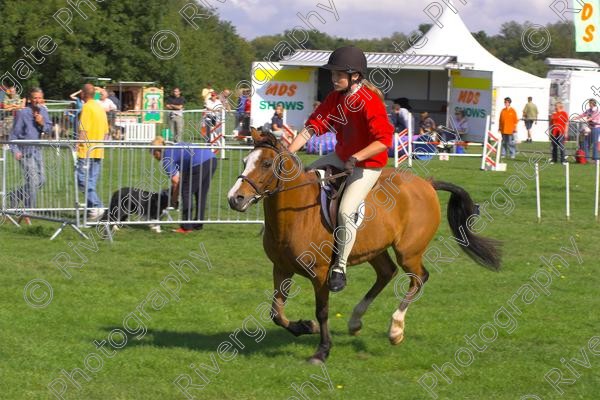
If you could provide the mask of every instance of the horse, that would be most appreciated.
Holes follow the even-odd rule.
[[[327,282],[330,263],[335,251],[332,233],[327,227],[321,213],[319,200],[320,186],[315,172],[303,170],[300,161],[292,154],[270,133],[263,133],[252,128],[254,148],[244,160],[244,170],[228,193],[228,203],[233,210],[243,212],[262,199],[264,206],[264,224],[263,247],[273,266],[273,281],[275,290],[270,314],[273,321],[296,336],[307,334],[320,334],[320,344],[308,362],[317,364],[324,363],[329,355],[332,344],[328,324],[329,291]],[[463,251],[479,264],[492,270],[498,270],[501,262],[500,242],[474,234],[467,226],[467,219],[479,211],[470,196],[464,189],[451,183],[423,179],[407,171],[400,171],[385,167],[378,182],[365,200],[364,208],[372,213],[364,212],[362,225],[358,227],[356,241],[348,261],[349,266],[369,262],[376,272],[376,281],[353,310],[348,326],[350,335],[358,335],[362,327],[361,319],[374,299],[395,276],[399,270],[387,250],[392,247],[396,260],[410,279],[408,291],[393,314],[389,331],[389,339],[392,345],[398,345],[404,338],[405,325],[404,320],[409,304],[415,299],[429,275],[423,264],[423,255],[439,227],[441,214],[437,190],[451,192],[447,212],[448,222]],[[308,278],[312,283],[315,297],[317,322],[310,320],[289,321],[284,312],[291,278],[295,273]]]

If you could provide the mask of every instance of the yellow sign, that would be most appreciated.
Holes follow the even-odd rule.
[[[574,14],[574,19],[576,42],[576,52],[600,52],[600,0],[585,0],[584,5],[580,12]],[[581,5],[578,0],[573,0],[575,8]]]

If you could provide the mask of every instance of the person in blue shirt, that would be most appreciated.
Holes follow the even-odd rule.
[[[45,180],[42,152],[39,146],[11,144],[10,148],[15,158],[20,164],[23,171],[24,183],[22,187],[16,190],[17,199],[23,202],[25,209],[36,207],[37,193],[39,188],[44,184]],[[50,134],[52,129],[52,123],[46,108],[43,105],[43,91],[39,88],[32,88],[29,93],[30,104],[17,112],[12,130],[10,136],[10,141],[19,140],[40,140],[43,134]]]
[[[190,143],[181,142],[171,148],[153,148],[152,152],[155,159],[161,161],[163,170],[170,178],[173,186],[173,196],[177,196],[181,187],[182,205],[182,221],[201,221],[205,219],[205,211],[210,182],[217,168],[217,159],[210,148],[192,148]],[[204,228],[202,223],[187,222],[182,224],[175,232],[180,233],[186,233]],[[158,137],[152,142],[152,146],[164,146],[165,142],[162,137]],[[194,206],[192,197],[196,198]]]

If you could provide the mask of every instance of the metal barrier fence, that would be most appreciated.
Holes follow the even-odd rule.
[[[70,225],[78,232],[84,236],[80,230],[79,205],[74,172],[75,160],[72,146],[68,143],[52,142],[16,142],[9,143],[2,142],[2,158],[0,158],[0,167],[2,183],[1,194],[2,214],[17,226],[20,219],[27,218],[40,219],[62,223],[61,227],[56,231],[52,238],[59,234],[65,226]]]
[[[171,180],[164,170],[163,163],[154,159],[151,145],[117,142],[88,143],[87,158],[78,158],[76,147],[84,142],[68,141],[20,141],[16,142],[0,142],[3,147],[0,169],[2,180],[2,213],[16,225],[19,217],[54,221],[62,224],[52,237],[56,237],[68,224],[85,236],[80,228],[102,225],[110,226],[137,225],[181,225],[191,229],[198,229],[203,224],[263,224],[262,207],[254,207],[244,214],[231,210],[227,201],[227,192],[234,184],[243,168],[243,159],[252,148],[247,146],[209,146],[205,144],[158,146],[164,152],[168,149],[174,159],[185,152],[192,156],[197,152],[227,152],[227,159],[216,159],[195,169],[186,164],[179,170],[181,201],[170,192]],[[16,144],[29,155],[17,161],[14,151]],[[193,206],[189,212],[183,212],[188,202],[196,206],[202,199],[205,195],[204,213],[201,207]],[[100,162],[90,157],[100,157],[97,153],[99,149],[102,153]]]

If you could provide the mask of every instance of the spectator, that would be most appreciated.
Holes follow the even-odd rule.
[[[106,113],[99,102],[94,100],[95,90],[93,85],[89,84],[85,84],[82,89],[84,102],[81,113],[78,140],[85,141],[78,144],[77,177],[78,187],[84,191],[87,185],[87,196],[88,218],[93,219],[97,219],[101,214],[102,203],[97,193],[96,187],[101,172],[102,160],[104,157],[104,149],[98,148],[89,151],[90,147],[94,145],[91,141],[99,141],[103,140],[109,131],[108,119]]]
[[[249,126],[245,129],[243,125],[246,106],[246,103],[250,101],[248,94],[248,89],[242,89],[239,95],[238,104],[236,110],[236,124],[239,128],[238,127],[239,136],[248,135],[249,133]]]
[[[201,94],[201,96],[204,102],[205,106],[210,98],[213,91],[211,83],[207,83],[206,87],[202,89]]]
[[[11,145],[11,149],[16,159],[20,164],[23,171],[24,181],[24,185],[15,192],[18,200],[23,202],[25,209],[35,208],[37,201],[37,191],[44,184],[45,179],[42,154],[39,147],[23,145]],[[46,108],[41,106],[43,103],[43,91],[39,88],[32,88],[29,93],[30,105],[18,111],[16,115],[13,128],[10,136],[10,140],[39,140],[42,134],[51,132],[52,124]],[[25,223],[31,225],[29,218],[25,218]]]
[[[463,110],[459,110],[455,112],[454,121],[454,127],[457,132],[459,136],[467,134],[469,129],[468,120]]]
[[[84,103],[82,99],[83,95],[82,90],[78,90],[69,96],[74,102],[74,110],[69,112],[69,116],[73,124],[74,130],[72,138],[76,139],[79,126],[79,120],[82,108]]]
[[[283,107],[281,104],[277,104],[276,108],[275,106],[275,111],[271,121],[271,131],[275,133],[275,132],[279,132],[280,137],[283,129]]]
[[[394,99],[394,103],[399,105],[410,113],[411,110],[412,112],[412,107],[409,102],[409,99],[404,97],[403,97],[395,100]]]
[[[7,88],[3,103],[4,105],[4,110],[9,111],[16,111],[21,109],[25,107],[25,99],[21,99],[14,86],[11,86]],[[43,98],[42,101],[37,106],[43,104]]]
[[[435,133],[436,125],[435,121],[430,117],[428,112],[422,112],[420,115],[419,130],[419,134],[421,135],[426,134],[430,134]]]
[[[567,125],[569,120],[569,116],[564,110],[563,103],[558,101],[555,105],[555,111],[551,116],[551,127],[552,159],[551,163],[555,163],[558,162],[558,154],[560,151],[560,161],[563,165],[566,164],[564,146],[565,138],[567,131]]]
[[[162,163],[163,171],[170,177],[173,188],[172,192],[176,197],[181,185],[182,205],[182,220],[187,222],[182,224],[175,232],[180,233],[188,233],[194,230],[199,230],[203,229],[203,224],[188,221],[203,221],[205,217],[205,211],[211,179],[217,169],[217,159],[210,148],[199,148],[189,149],[180,146],[190,146],[190,144],[181,142],[178,147],[179,148],[153,149],[153,157]],[[152,142],[152,146],[164,146],[165,142],[162,137],[158,137]],[[194,207],[192,195],[196,199]]]
[[[600,112],[595,99],[592,98],[588,100],[588,109],[583,113],[578,116],[583,119],[584,119],[590,132],[586,135],[584,134],[582,145],[585,153],[585,157],[589,158],[590,154],[589,151],[592,146],[592,156],[594,160],[598,160],[598,138],[600,134]]]
[[[181,141],[184,129],[184,119],[183,114],[184,106],[186,102],[185,98],[182,96],[179,88],[175,87],[172,92],[172,96],[168,97],[166,103],[166,108],[171,111],[169,114],[169,128],[176,143]]]
[[[100,88],[100,97],[99,102],[102,107],[106,113],[113,112],[117,110],[117,108],[116,104],[111,101],[108,97],[108,93],[104,88]]]
[[[207,135],[209,135],[217,124],[218,116],[219,118],[223,106],[218,97],[217,92],[212,91],[209,98],[206,103],[207,112],[205,116],[205,121],[207,129]]]
[[[502,157],[509,155],[511,159],[515,159],[516,153],[515,136],[518,119],[515,109],[511,107],[512,100],[509,96],[504,99],[505,108],[501,110],[499,121],[499,131],[502,135]]]
[[[528,97],[528,101],[523,110],[523,118],[527,131],[527,137],[526,142],[530,143],[532,140],[531,129],[534,123],[537,123],[538,113],[538,109],[536,105],[532,101],[532,97]]]
[[[408,110],[404,109],[398,104],[393,104],[391,118],[390,117],[391,122],[394,127],[394,132],[399,133],[403,131],[408,128],[408,123],[409,115]]]
[[[250,129],[251,109],[251,105],[250,90],[248,89],[247,91],[248,99],[245,103],[244,107],[244,111],[242,123],[242,128],[244,132],[248,135],[250,134]]]
[[[230,100],[231,91],[228,89],[224,89],[219,95],[219,99],[226,111],[231,111],[231,107]]]
[[[108,92],[103,88],[98,89],[100,93],[100,97],[99,101],[101,105],[105,112],[106,112],[109,124],[109,132],[113,134],[114,137],[115,129],[116,115],[117,107],[115,103],[111,100],[109,98]]]
[[[16,113],[19,109],[23,108],[24,104],[20,97],[16,92],[15,86],[10,86],[1,92],[3,96],[2,101],[2,108],[4,108],[2,125],[3,129],[0,133],[0,137],[6,136],[10,135],[10,132],[13,126],[14,121],[14,117]]]
[[[121,106],[121,102],[117,96],[116,96],[115,92],[111,90],[111,91],[108,92],[108,99],[110,100],[114,103],[116,107],[116,111],[122,111]]]
[[[317,101],[313,102],[313,111],[312,109],[313,113],[321,104],[321,102],[320,101]]]

